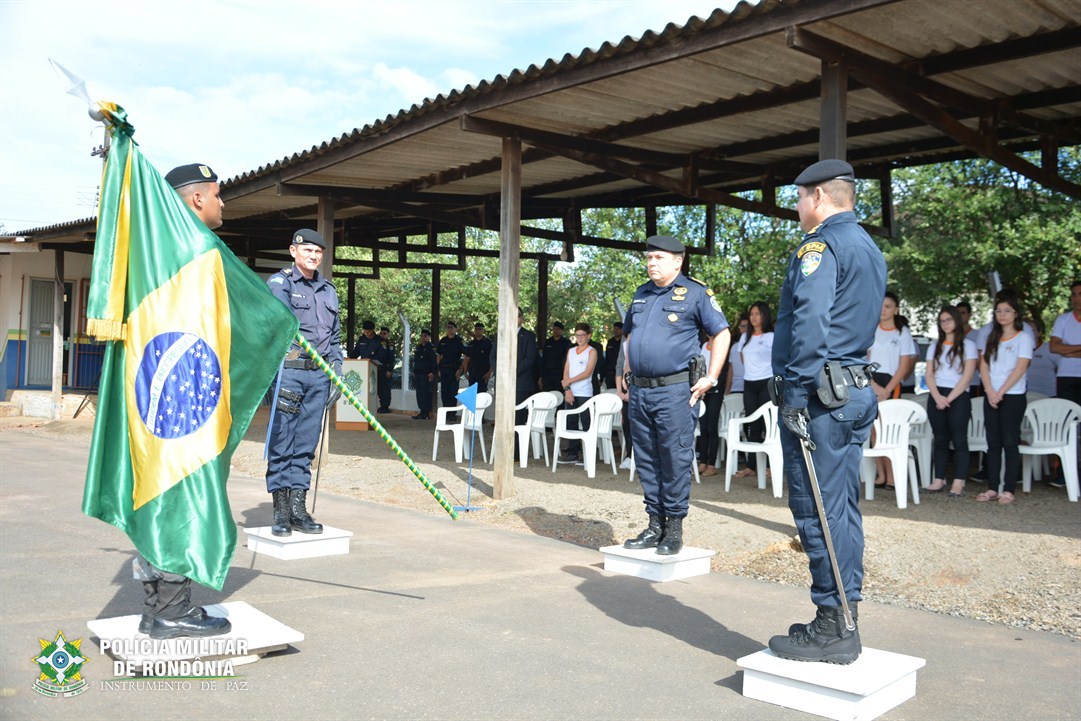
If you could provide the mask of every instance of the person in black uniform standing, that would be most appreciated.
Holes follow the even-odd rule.
[[[435,376],[438,366],[436,353],[430,341],[432,335],[428,329],[422,329],[419,343],[414,351],[413,362],[413,369],[419,412],[413,416],[413,420],[429,420],[433,402],[433,392]]]
[[[630,549],[655,548],[659,555],[674,555],[682,549],[682,522],[688,511],[694,451],[694,431],[697,420],[697,403],[706,392],[716,387],[731,339],[727,321],[713,293],[704,284],[681,273],[685,248],[677,239],[667,236],[651,236],[646,243],[647,272],[651,280],[638,287],[624,321],[624,335],[627,340],[623,374],[616,383],[629,385],[629,421],[636,465],[644,494],[644,501],[649,521],[647,528],[623,545]],[[705,330],[711,353],[710,364],[701,378],[691,379],[692,360],[700,354],[699,330]]]
[[[137,630],[155,639],[167,639],[182,636],[203,637],[229,633],[232,623],[226,618],[208,615],[204,607],[191,605],[191,578],[154,567],[142,554],[138,554],[133,563],[134,576],[142,583],[144,594],[143,612]],[[217,176],[209,166],[197,163],[177,167],[166,174],[165,179],[185,203],[210,230],[215,230],[223,224],[224,203],[220,198],[220,189]]]
[[[306,510],[306,496],[311,481],[311,465],[323,426],[324,411],[336,402],[341,393],[315,363],[295,343],[287,354],[282,371],[269,447],[266,477],[267,489],[273,496],[273,536],[290,536],[292,530],[310,534],[322,534],[323,526],[315,522]],[[326,245],[322,236],[312,229],[301,229],[294,233],[289,248],[294,264],[274,274],[267,281],[272,293],[291,309],[300,322],[300,330],[337,374],[341,374],[343,355],[341,349],[338,296],[334,285],[318,272]]]
[[[474,326],[473,337],[466,350],[463,368],[470,384],[474,383],[478,384],[478,392],[487,392],[489,379],[491,375],[491,368],[490,359],[493,346],[492,341],[485,336],[484,325],[478,322]]]
[[[843,613],[841,592],[845,594],[854,622],[858,617],[856,604],[861,598],[864,539],[859,503],[859,463],[878,407],[866,359],[875,334],[886,284],[886,265],[882,253],[858,223],[854,212],[855,182],[853,168],[842,160],[824,160],[810,166],[796,178],[799,198],[796,206],[805,235],[790,260],[782,290],[772,352],[773,373],[784,381],[780,399],[781,438],[789,489],[789,505],[810,563],[811,598],[818,608],[813,622],[791,625],[788,635],[773,636],[768,643],[774,654],[786,659],[847,664],[856,660],[862,650],[858,628],[849,629]],[[800,444],[808,440],[843,587],[838,589]],[[843,387],[840,397],[829,389]]]
[[[371,320],[365,320],[362,324],[362,334],[354,346],[351,357],[361,359],[375,359],[380,349],[380,339],[376,337],[375,330],[375,323]]]
[[[623,337],[623,322],[617,322],[613,324],[613,333],[612,337],[608,339],[604,355],[605,383],[608,389],[616,389],[616,374],[622,371],[617,364]]]
[[[564,366],[567,355],[573,344],[570,340],[564,336],[564,327],[561,322],[557,321],[551,325],[552,335],[545,341],[542,353],[543,359],[543,385],[539,386],[541,390],[562,392],[562,381]]]
[[[458,382],[462,374],[462,358],[466,349],[464,341],[457,334],[457,325],[453,322],[448,322],[446,328],[446,335],[437,342],[435,349],[438,363],[441,400],[441,406],[452,407],[457,405]]]
[[[380,328],[378,339],[380,346],[375,358],[379,366],[377,372],[377,392],[379,403],[376,413],[389,413],[392,395],[391,383],[396,357],[389,335],[389,328],[384,326]]]

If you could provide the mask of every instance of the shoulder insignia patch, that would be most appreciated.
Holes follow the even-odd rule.
[[[274,284],[284,284],[284,278],[276,274],[270,278],[269,283]]]
[[[805,254],[811,252],[820,254],[825,251],[827,247],[826,244],[820,241],[811,241],[803,244],[797,251],[797,257],[802,259]]]
[[[819,251],[812,250],[803,255],[800,262],[800,271],[804,277],[811,275],[819,266],[823,257]]]
[[[688,279],[704,287],[708,287],[706,283],[702,281],[695,278],[691,277],[688,276]]]
[[[710,297],[714,296],[714,291],[713,293],[712,289],[707,288],[706,291],[707,296],[711,296]]]

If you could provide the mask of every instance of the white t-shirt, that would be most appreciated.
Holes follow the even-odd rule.
[[[744,368],[741,356],[741,352],[743,340],[741,335],[739,340],[732,345],[729,355],[729,361],[730,365],[729,370],[732,380],[729,392],[734,393],[742,393],[744,389]]]
[[[990,363],[990,384],[993,389],[997,390],[1001,388],[1018,364],[1019,359],[1032,359],[1034,344],[1031,336],[1020,330],[1011,337],[1000,340],[997,353]],[[1016,395],[1025,394],[1027,390],[1026,373],[1005,394]]]
[[[1037,392],[1049,397],[1054,397],[1056,393],[1056,372],[1064,357],[1050,352],[1050,343],[1044,343],[1033,350],[1033,356],[1027,371],[1028,391]]]
[[[976,345],[977,351],[977,358],[978,360],[980,350],[978,342],[980,334],[980,329],[975,328],[971,328],[965,335],[965,339],[971,341]],[[979,363],[978,362],[970,384],[970,389],[975,386],[979,386],[981,382],[980,377]]]
[[[875,340],[869,351],[869,362],[879,364],[878,372],[892,376],[897,372],[902,356],[916,356],[918,351],[911,334],[908,328],[886,330],[879,326],[875,332]]]
[[[572,378],[587,371],[589,359],[595,350],[590,346],[586,346],[586,352],[579,354],[575,345],[567,353],[568,371],[568,377]],[[593,396],[592,376],[588,376],[583,379],[570,384],[572,395],[576,398],[587,398]]]
[[[773,376],[772,367],[772,350],[774,335],[773,331],[760,334],[752,335],[749,340],[741,346],[741,352],[743,367],[743,375],[744,381],[750,380],[755,381],[767,380]]]
[[[1057,317],[1053,325],[1051,336],[1059,338],[1062,342],[1071,345],[1081,345],[1081,321],[1076,318],[1071,310]],[[1081,377],[1081,358],[1058,356],[1061,360],[1058,366],[1057,375],[1061,377]]]
[[[941,388],[953,389],[960,381],[964,371],[964,362],[971,360],[978,360],[978,352],[974,342],[966,338],[963,342],[962,359],[951,358],[949,354],[953,343],[943,343],[942,350],[937,363],[934,367],[935,385]],[[930,365],[934,357],[935,348],[938,342],[934,342],[928,346],[925,360]]]
[[[993,321],[984,325],[978,330],[978,334],[975,338],[978,352],[982,355],[991,331],[994,325]],[[1033,342],[1033,347],[1035,347],[1035,333],[1032,327],[1026,322],[1022,324],[1022,332],[1030,338]]]

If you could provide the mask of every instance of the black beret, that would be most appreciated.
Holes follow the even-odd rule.
[[[375,328],[374,322],[370,320],[365,320],[362,324],[362,330],[374,330]]]
[[[431,334],[430,330],[421,328],[421,335],[426,335],[430,336]]]
[[[564,325],[561,322],[557,321],[552,323],[552,327],[555,328],[564,329]]]
[[[616,321],[618,322],[613,323],[613,327],[618,328],[623,328],[623,324],[624,323]]]
[[[675,254],[685,254],[685,246],[675,238],[670,236],[655,235],[647,238],[646,244],[647,250],[660,250]]]
[[[389,333],[389,328],[385,326],[384,326],[380,328],[381,333],[382,332],[384,331],[388,333]]]
[[[850,164],[842,160],[836,159],[826,159],[813,164],[804,170],[795,180],[796,185],[810,187],[833,180],[838,179],[855,183],[854,170]]]
[[[457,327],[456,323],[452,321],[448,321],[445,327],[450,328],[457,328]]]
[[[177,167],[167,173],[165,179],[175,190],[188,185],[199,183],[217,182],[218,177],[210,167],[204,164],[190,164]]]
[[[305,228],[294,232],[291,244],[295,245],[312,244],[324,249],[326,249],[326,244],[321,234],[314,230]]]
[[[474,325],[475,330],[477,328],[484,329],[484,325],[482,323],[478,322]]]

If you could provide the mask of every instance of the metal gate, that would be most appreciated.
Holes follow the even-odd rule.
[[[53,341],[52,336],[54,317],[54,285],[53,281],[31,280],[28,348],[27,355],[27,373],[26,384],[32,386],[37,385],[52,386]]]

